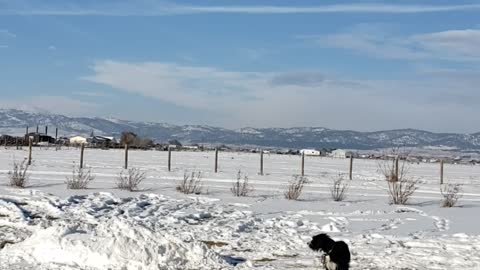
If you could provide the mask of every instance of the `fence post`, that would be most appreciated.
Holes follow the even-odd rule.
[[[85,144],[82,143],[81,147],[80,162],[80,169],[84,168],[83,167],[84,158],[84,154]]]
[[[443,184],[444,180],[444,160],[441,160],[440,165],[440,184]]]
[[[171,169],[171,148],[169,145],[168,150],[168,170],[170,173]]]
[[[28,135],[29,141],[29,152],[28,161],[28,165],[31,165],[32,161],[32,140]]]
[[[263,150],[259,150],[261,151],[260,154],[260,175],[263,175],[264,174],[263,169],[263,162],[264,152]]]
[[[7,136],[5,136],[5,139],[4,144],[6,150],[7,148],[8,140]]]
[[[18,137],[16,137],[16,141],[15,142],[16,146],[16,150],[19,150],[19,146]]]
[[[350,162],[349,175],[349,179],[352,180],[353,176],[353,155],[351,155],[350,158]]]
[[[215,173],[219,172],[218,171],[218,148],[215,148]]]
[[[306,153],[302,152],[301,157],[301,176],[304,176],[305,158],[305,154]]]
[[[397,156],[395,160],[395,181],[398,181],[399,179],[399,157]]]
[[[125,144],[125,163],[124,168],[127,169],[128,169],[128,151],[129,149],[128,144]]]

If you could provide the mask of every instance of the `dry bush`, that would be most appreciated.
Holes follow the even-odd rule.
[[[442,197],[443,195],[443,199],[441,203],[442,207],[454,207],[461,196],[461,185],[459,184],[443,184],[440,186],[440,190]]]
[[[292,180],[288,184],[284,193],[285,198],[289,200],[298,200],[303,190],[304,186],[308,183],[308,179],[307,178],[303,176],[295,175]]]
[[[91,172],[91,168],[86,169],[79,166],[73,165],[72,177],[67,177],[66,182],[68,190],[69,189],[86,189],[88,186],[89,182],[91,182],[95,177]]]
[[[402,205],[407,204],[408,201],[412,196],[418,188],[419,181],[409,177],[409,168],[408,164],[406,160],[406,155],[401,156],[397,151],[392,151],[392,155],[397,157],[392,160],[385,160],[379,163],[378,166],[380,171],[384,176],[388,186],[388,192],[391,204]]]
[[[402,205],[407,204],[408,201],[414,193],[418,188],[417,183],[418,185],[418,181],[403,178],[398,181],[394,182],[389,181],[388,184],[390,199],[392,204]]]
[[[190,174],[187,170],[184,174],[183,180],[177,185],[176,190],[182,193],[187,194],[200,194],[202,190],[202,176],[201,171],[195,172],[196,171],[192,171]]]
[[[331,196],[334,201],[343,201],[346,197],[349,186],[349,184],[348,180],[345,180],[344,175],[340,174],[338,174],[338,176],[333,179],[333,185],[331,189]]]
[[[8,177],[10,182],[10,186],[18,187],[21,188],[25,188],[28,181],[28,176],[29,178],[28,172],[29,166],[28,161],[29,160],[25,159],[21,162],[14,161],[13,166],[13,171],[9,171],[8,173]]]
[[[237,174],[236,180],[233,184],[231,190],[234,196],[240,197],[244,197],[246,196],[254,190],[249,183],[249,180],[247,175],[242,173],[240,169]]]
[[[131,168],[127,170],[125,174],[125,170],[122,170],[117,180],[117,186],[119,189],[123,189],[131,191],[137,190],[138,186],[146,177],[146,172],[143,172],[139,169],[135,168]]]

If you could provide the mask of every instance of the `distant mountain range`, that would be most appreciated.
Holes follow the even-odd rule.
[[[368,132],[361,132],[346,130],[335,130],[317,127],[279,128],[244,128],[233,130],[202,125],[187,125],[181,126],[162,123],[141,122],[104,118],[69,117],[55,114],[31,112],[12,109],[0,109],[0,133],[16,135],[21,135],[25,133],[25,127],[29,126],[31,131],[35,131],[37,124],[41,132],[45,131],[45,126],[49,125],[49,133],[54,135],[55,127],[59,127],[59,134],[66,135],[90,135],[92,131],[96,135],[114,136],[118,137],[123,131],[132,131],[141,136],[152,138],[158,142],[164,142],[175,139],[183,143],[194,143],[240,145],[249,145],[284,148],[324,148],[375,149],[404,146],[409,147],[426,147],[456,150],[480,150],[480,133],[470,134],[434,133],[420,130],[408,129]]]

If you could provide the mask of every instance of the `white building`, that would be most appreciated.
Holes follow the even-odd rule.
[[[87,143],[87,138],[80,136],[74,136],[69,139],[70,143],[70,144],[74,145],[85,144]]]
[[[349,158],[354,154],[350,151],[349,151],[341,149],[338,149],[331,152],[331,157],[336,158]]]
[[[300,153],[305,155],[306,156],[320,156],[321,154],[321,152],[317,150],[313,149],[304,149],[300,150]]]

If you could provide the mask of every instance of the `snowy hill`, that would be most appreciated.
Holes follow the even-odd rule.
[[[9,109],[0,109],[0,133],[23,135],[27,125],[33,130],[38,124],[43,132],[45,124],[49,126],[50,133],[58,126],[60,134],[65,135],[81,134],[88,135],[93,131],[98,135],[118,136],[123,131],[133,131],[140,135],[152,138],[160,142],[175,139],[185,143],[214,143],[244,145],[253,145],[279,147],[294,148],[312,147],[319,148],[323,147],[361,149],[373,149],[397,146],[420,147],[447,148],[465,150],[480,150],[480,133],[470,134],[439,133],[410,129],[369,132],[361,132],[346,130],[335,130],[319,127],[277,128],[257,128],[247,127],[236,130],[200,125],[187,125],[183,126],[159,123],[128,121],[108,118],[97,118],[71,117],[46,113],[31,112]]]

